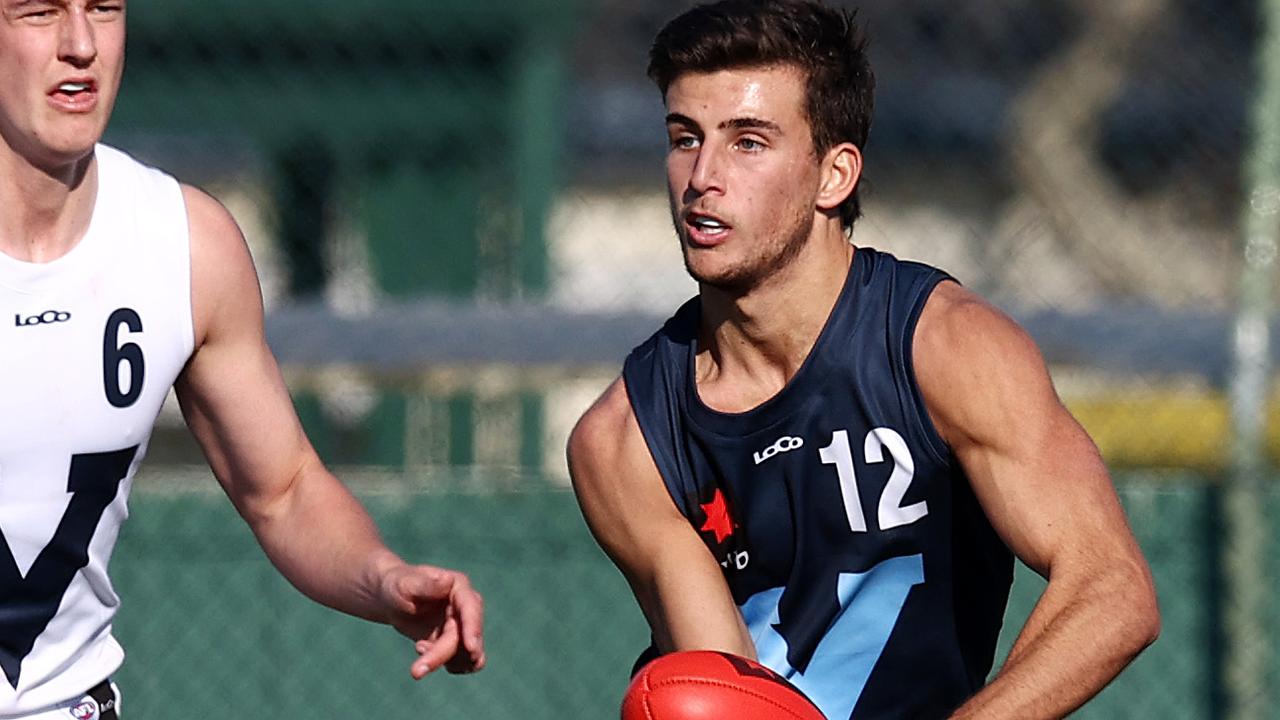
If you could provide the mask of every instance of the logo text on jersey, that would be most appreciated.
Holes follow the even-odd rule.
[[[758,465],[778,454],[792,451],[803,447],[804,442],[802,437],[784,436],[779,438],[770,446],[761,451],[758,451],[753,454],[754,458],[754,462]]]
[[[71,320],[71,314],[65,311],[51,310],[47,310],[40,313],[24,318],[20,314],[15,314],[15,327],[33,326],[65,322]]]
[[[730,550],[720,562],[721,567],[727,570],[735,569],[738,570],[744,570],[749,565],[750,559],[749,551],[745,550]]]
[[[87,699],[69,709],[70,715],[77,720],[93,720],[99,717],[99,708],[96,702],[91,699]]]

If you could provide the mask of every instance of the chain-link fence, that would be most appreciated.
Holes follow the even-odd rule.
[[[245,527],[205,473],[193,472],[191,482],[175,488],[170,470],[160,470],[135,491],[130,520],[112,565],[123,604],[116,629],[129,654],[120,678],[131,717],[167,717],[180,709],[254,720],[301,715],[324,718],[394,718],[409,713],[424,717],[488,719],[614,718],[632,664],[647,641],[647,630],[623,580],[590,540],[570,492],[529,477],[485,484],[468,474],[431,480],[346,472],[396,551],[466,569],[487,599],[489,667],[475,677],[432,676],[417,686],[407,677],[412,648],[390,629],[351,619],[307,602],[270,566]],[[1160,589],[1164,625],[1161,639],[1109,688],[1077,715],[1083,718],[1149,718],[1198,720],[1221,716],[1224,663],[1229,651],[1222,643],[1222,501],[1218,489],[1197,475],[1134,474],[1121,476],[1122,497]],[[1017,576],[999,651],[1002,658],[1045,583],[1023,567]],[[1268,571],[1274,573],[1280,537],[1272,530],[1266,539]],[[1263,622],[1274,628],[1280,604],[1272,604]],[[1280,496],[1269,493],[1268,510],[1280,511]]]
[[[136,3],[130,6],[129,68],[108,140],[215,193],[242,223],[262,275],[271,337],[310,435],[326,460],[349,470],[395,546],[411,556],[466,568],[489,597],[492,667],[477,677],[409,683],[402,644],[390,633],[308,605],[271,570],[222,501],[187,491],[171,469],[199,460],[174,411],[165,411],[114,569],[125,597],[118,627],[131,656],[123,677],[137,717],[160,717],[177,704],[236,717],[381,717],[420,711],[438,717],[611,717],[645,631],[625,586],[588,538],[566,489],[563,443],[576,417],[617,373],[622,357],[695,289],[682,268],[664,197],[662,100],[643,76],[648,42],[688,2],[432,0],[429,4],[208,0],[195,4]],[[1166,622],[1162,638],[1081,716],[1203,718],[1275,715],[1273,630],[1280,605],[1267,599],[1239,626],[1241,552],[1255,589],[1276,586],[1275,531],[1265,512],[1240,544],[1225,486],[1231,476],[1233,348],[1243,214],[1251,206],[1276,221],[1280,189],[1245,187],[1250,145],[1264,0],[870,0],[859,4],[879,84],[856,242],[941,266],[1023,322],[1045,350],[1061,395],[1102,447],[1156,575]],[[1022,573],[1006,630],[1017,628],[1038,591],[1037,578]],[[1272,400],[1266,445],[1273,468],[1280,437]],[[1270,481],[1260,492],[1275,507]]]
[[[168,471],[163,481],[149,482],[131,499],[133,517],[122,536],[112,568],[124,608],[115,627],[128,656],[120,680],[129,717],[159,718],[190,714],[264,720],[294,716],[375,719],[405,717],[500,719],[611,718],[647,632],[621,577],[594,546],[583,525],[571,493],[523,477],[518,486],[481,488],[462,476],[424,486],[407,478],[389,480],[358,471],[347,473],[380,526],[389,544],[402,554],[465,569],[486,598],[488,667],[479,675],[446,677],[443,671],[415,684],[407,672],[414,655],[411,643],[388,628],[350,618],[307,601],[276,572],[207,473],[193,472],[194,482],[175,489]]]

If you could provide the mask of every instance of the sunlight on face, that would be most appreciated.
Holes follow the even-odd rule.
[[[123,0],[0,0],[0,134],[7,148],[42,166],[54,166],[74,161],[88,154],[104,132],[120,83],[124,62],[125,29]]]
[[[805,111],[805,85],[803,72],[788,65],[681,74],[670,86],[666,95],[669,148],[667,159],[668,188],[674,224],[681,239],[687,270],[700,283],[737,290],[747,289],[795,257],[808,238],[814,224],[820,172]]]

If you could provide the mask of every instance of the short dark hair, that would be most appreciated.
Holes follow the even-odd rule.
[[[819,157],[840,142],[850,142],[863,150],[871,124],[875,79],[867,58],[865,37],[856,21],[856,11],[829,8],[813,0],[723,0],[695,7],[669,22],[657,35],[650,52],[648,74],[665,97],[668,88],[679,76],[691,72],[711,72],[727,69],[773,65],[794,65],[806,74],[806,114],[811,129],[814,151]],[[839,207],[841,222],[847,230],[861,214],[857,187]]]

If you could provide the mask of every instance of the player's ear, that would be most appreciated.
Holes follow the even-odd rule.
[[[825,153],[821,164],[822,178],[816,203],[819,209],[833,211],[854,192],[862,170],[862,157],[858,148],[850,142],[837,144]]]

